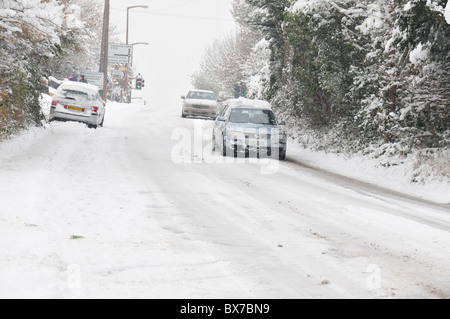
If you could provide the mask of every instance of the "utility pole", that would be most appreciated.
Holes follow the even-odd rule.
[[[99,72],[103,72],[103,91],[102,98],[106,103],[107,97],[107,83],[108,61],[109,31],[109,20],[110,4],[110,0],[105,0],[104,12],[103,23],[102,40],[101,55],[100,67]]]

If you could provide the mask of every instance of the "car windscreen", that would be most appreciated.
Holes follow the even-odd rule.
[[[68,89],[61,92],[62,96],[62,97],[71,99],[84,100],[89,100],[89,96],[87,93],[75,90]]]
[[[229,119],[229,122],[234,123],[248,123],[255,124],[272,125],[276,125],[277,123],[275,115],[272,110],[262,109],[248,109],[236,108],[231,111]]]
[[[213,93],[208,92],[204,92],[190,91],[187,97],[189,99],[198,99],[211,100],[215,100],[215,97]]]

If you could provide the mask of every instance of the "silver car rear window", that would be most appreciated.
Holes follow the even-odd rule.
[[[189,99],[200,99],[211,100],[215,100],[215,97],[213,93],[205,92],[190,91],[187,97]]]
[[[85,100],[89,100],[89,96],[87,93],[79,91],[73,90],[63,90],[62,95],[65,97],[70,97]]]

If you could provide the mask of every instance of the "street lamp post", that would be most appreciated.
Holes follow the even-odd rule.
[[[107,82],[108,60],[108,50],[109,42],[108,38],[109,30],[109,24],[110,4],[110,0],[105,0],[104,10],[103,23],[102,37],[101,52],[101,56],[99,72],[103,72],[103,82],[102,97],[105,102],[107,101]]]
[[[148,6],[146,5],[135,5],[137,6],[133,6],[127,7],[127,13],[126,38],[126,44],[128,45],[129,18],[129,10],[133,8],[148,8]],[[126,93],[127,92],[129,91],[128,76],[128,62],[126,65],[125,88]],[[131,92],[128,100],[129,100],[128,102],[132,101],[131,100]]]

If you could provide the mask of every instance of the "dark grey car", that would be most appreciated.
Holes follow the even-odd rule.
[[[253,100],[242,98],[225,101],[224,106],[214,123],[212,139],[213,151],[219,151],[224,156],[230,155],[237,156],[243,153],[246,157],[254,155],[261,156],[277,156],[280,160],[284,160],[286,156],[287,139],[284,129],[284,122],[279,123],[269,103],[265,101]]]

